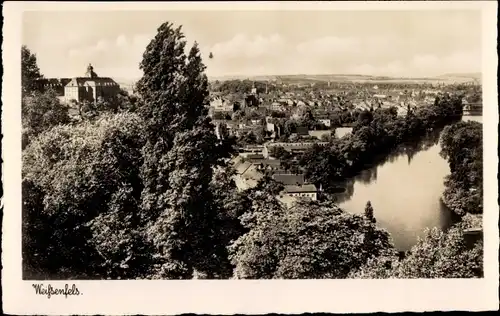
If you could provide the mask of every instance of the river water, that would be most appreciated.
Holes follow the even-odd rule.
[[[439,130],[417,143],[404,145],[395,153],[379,164],[364,171],[348,182],[346,192],[338,195],[339,206],[349,212],[363,214],[367,200],[371,202],[378,225],[389,231],[398,250],[404,251],[410,249],[417,241],[418,236],[422,235],[425,228],[438,227],[442,229],[447,229],[458,219],[452,213],[441,201],[441,196],[444,190],[444,179],[450,172],[447,161],[440,156]],[[474,120],[482,123],[482,117],[478,116],[464,117],[463,121]]]

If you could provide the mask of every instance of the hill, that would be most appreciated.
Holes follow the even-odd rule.
[[[252,76],[233,76],[209,77],[210,81],[245,80],[245,79],[259,81],[280,81],[288,83],[300,83],[323,82],[327,81],[334,82],[354,82],[393,83],[435,83],[439,82],[448,83],[456,83],[472,81],[481,81],[481,73],[458,73],[456,74],[446,74],[434,77],[401,77],[377,76],[354,74],[308,74],[286,75],[274,75]]]

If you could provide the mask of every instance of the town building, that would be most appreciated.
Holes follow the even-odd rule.
[[[210,102],[210,107],[212,107],[214,111],[217,111],[230,112],[234,111],[234,104],[233,104],[227,100],[219,96],[215,96]]]
[[[285,187],[283,191],[280,195],[297,198],[309,198],[312,200],[317,200],[317,192],[318,194],[316,187],[312,184],[305,184],[303,185],[285,185]]]
[[[106,77],[100,77],[95,73],[91,64],[90,63],[84,77],[73,77],[64,87],[64,99],[66,103],[75,102],[83,102],[85,101],[95,103],[100,98],[106,101],[116,97],[120,92],[120,87],[112,78]]]
[[[61,101],[64,101],[64,88],[67,83],[71,81],[71,78],[42,78],[44,79],[39,79],[35,82],[37,90],[41,92],[44,92],[50,89],[54,91]]]
[[[244,190],[255,186],[259,180],[264,176],[256,170],[256,165],[249,162],[236,162],[234,166],[237,173],[233,177],[234,182],[235,180],[236,185],[239,190]]]
[[[276,170],[280,170],[281,162],[279,159],[262,159],[260,160],[254,160],[254,162],[253,163],[257,165],[257,170],[264,173],[267,172],[272,172]]]
[[[65,78],[47,78],[36,80],[37,89],[42,92],[46,91],[50,89],[54,91],[61,102],[65,103],[78,102],[82,102],[86,101],[94,103],[100,98],[106,101],[116,97],[121,91],[120,85],[111,78],[107,77],[100,77],[94,72],[93,67],[89,64],[86,72],[83,77]]]
[[[331,127],[331,120],[328,118],[319,118],[318,121],[319,122],[327,127]]]
[[[275,173],[272,175],[272,179],[284,185],[303,185],[305,182],[305,178],[303,174],[285,174]]]
[[[239,149],[239,156],[246,158],[250,155],[263,155],[264,147],[263,145],[248,145]]]

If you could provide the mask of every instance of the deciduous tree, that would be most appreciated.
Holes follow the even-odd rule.
[[[206,116],[208,101],[207,80],[197,44],[192,47],[187,57],[184,52],[186,43],[180,27],[174,29],[172,24],[164,23],[158,29],[158,33],[146,48],[140,67],[145,73],[136,86],[144,104],[138,110],[145,123],[144,131],[147,141],[143,149],[144,161],[142,168],[142,178],[144,182],[144,189],[142,195],[142,207],[149,220],[149,235],[159,254],[158,277],[183,279],[192,277],[195,272],[208,277],[219,277],[217,249],[222,246],[218,238],[217,214],[209,188],[214,166],[220,165],[229,153],[216,137],[213,127]]]
[[[36,85],[35,81],[43,77],[37,64],[36,55],[29,50],[27,46],[23,45],[21,48],[21,73],[22,91],[22,95],[24,96],[28,95],[36,90]]]
[[[241,217],[243,225],[250,230],[237,240],[231,247],[232,260],[236,267],[236,277],[249,279],[262,278],[268,279],[277,278],[301,279],[308,278],[344,278],[353,269],[360,267],[369,259],[375,257],[392,248],[392,243],[387,232],[379,229],[361,216],[346,213],[330,202],[301,201],[294,207],[286,210],[271,195],[266,195],[259,199],[255,199],[251,210]]]

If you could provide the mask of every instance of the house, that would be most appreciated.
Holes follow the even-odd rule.
[[[285,185],[283,192],[279,194],[281,195],[290,197],[305,198],[309,198],[313,200],[317,200],[317,191],[316,187],[312,184],[304,184],[302,185]]]
[[[265,159],[263,155],[261,154],[255,154],[251,153],[246,155],[245,160],[253,164],[258,164],[262,162]]]
[[[269,138],[273,138],[272,139],[279,137],[279,128],[275,124],[267,122],[265,126],[265,130],[268,134]]]
[[[236,185],[239,190],[244,190],[255,186],[259,180],[264,176],[256,170],[256,166],[249,162],[244,162],[235,166],[236,174],[232,177],[235,181]]]
[[[295,134],[299,137],[308,136],[309,136],[309,128],[306,126],[298,126],[296,129],[296,133],[292,133]]]
[[[322,140],[323,135],[327,135],[330,136],[332,135],[332,131],[330,130],[315,130],[313,131],[309,131],[309,136],[315,137],[316,138],[320,140]]]
[[[302,185],[305,183],[305,179],[303,174],[280,174],[274,173],[272,176],[273,179],[278,182],[283,184],[284,185]]]
[[[258,160],[254,160],[256,165],[258,170],[262,172],[269,171],[280,170],[281,162],[279,159],[262,159]]]
[[[244,147],[239,149],[239,156],[243,157],[244,158],[248,158],[249,155],[262,155],[263,153],[264,146],[262,145],[248,145]],[[254,158],[257,156],[253,156]]]
[[[284,108],[281,104],[277,102],[273,102],[270,107],[271,110],[276,111],[282,111]]]
[[[328,118],[319,118],[318,121],[320,123],[326,126],[326,127],[330,127],[331,125],[331,120]]]

